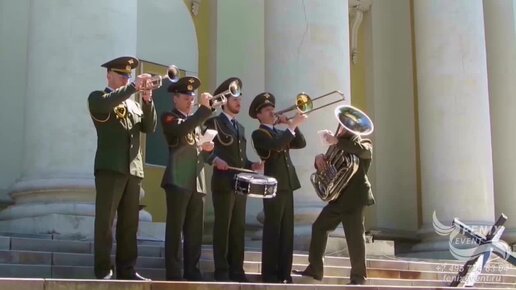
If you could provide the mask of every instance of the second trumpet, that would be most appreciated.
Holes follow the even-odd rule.
[[[213,97],[210,101],[210,106],[213,108],[217,108],[227,103],[227,96],[231,96],[235,97],[240,96],[241,92],[241,88],[239,82],[237,81],[232,81],[229,85],[227,90],[224,91],[214,96]],[[197,102],[195,105],[199,105]]]

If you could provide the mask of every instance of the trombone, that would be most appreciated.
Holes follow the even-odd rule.
[[[213,108],[217,108],[227,103],[227,97],[225,96],[234,96],[232,97],[240,96],[241,92],[241,88],[237,80],[233,81],[229,84],[228,89],[214,96],[210,100],[210,106]],[[196,105],[200,105],[197,103],[193,104]]]
[[[293,105],[283,110],[276,112],[276,115],[280,115],[293,110],[296,110],[301,113],[306,114],[310,113],[329,106],[335,104],[339,102],[344,101],[345,98],[343,93],[339,90],[335,90],[325,94],[312,99],[309,95],[304,92],[299,93],[296,97],[296,103]],[[321,106],[314,108],[314,103],[316,100],[324,98],[334,94],[338,94],[343,98],[338,100],[330,102]],[[287,119],[291,119],[294,117],[290,117]]]
[[[164,79],[168,79],[173,83],[177,82],[179,79],[179,69],[174,65],[170,65],[167,69],[167,75],[158,75],[152,76],[149,80],[148,84],[141,90],[144,91],[154,90],[161,87]]]

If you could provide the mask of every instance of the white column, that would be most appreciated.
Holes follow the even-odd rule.
[[[96,145],[96,134],[87,109],[87,97],[92,90],[105,88],[105,71],[99,65],[112,58],[127,54],[136,55],[136,0],[94,1],[78,1],[65,5],[59,0],[40,1],[32,0],[29,4],[29,33],[27,59],[26,97],[24,107],[25,113],[24,142],[19,145],[23,150],[22,175],[9,191],[15,203],[0,213],[0,227],[2,231],[38,233],[53,233],[92,237],[95,193],[93,174],[93,163]]]
[[[508,242],[512,243],[516,242],[516,195],[514,191],[514,172],[516,172],[516,154],[514,147],[516,136],[514,117],[516,113],[516,101],[515,97],[516,89],[516,0],[499,0],[497,1],[484,1],[488,75],[492,128],[494,184],[496,216],[504,212],[509,218],[505,224],[506,228],[503,239]]]
[[[414,1],[415,41],[417,72],[419,128],[420,138],[420,155],[423,222],[421,233],[429,235],[428,240],[436,236],[432,224],[432,214],[436,210],[437,218],[442,222],[449,225],[455,216],[468,224],[477,225],[494,223],[494,213],[492,159],[487,78],[487,71],[482,0],[459,0],[455,1],[435,0],[433,1]],[[447,243],[441,243],[442,250],[447,250]],[[432,244],[434,250],[439,248],[438,244]]]
[[[349,104],[350,87],[349,64],[350,66],[349,48],[348,1],[336,0],[314,0],[310,1],[288,0],[265,0],[265,90],[276,95],[276,109],[283,109],[294,105],[296,95],[303,91],[315,97],[337,89],[345,93]],[[334,131],[338,124],[333,115],[333,107],[329,107],[309,115],[308,120],[300,128],[306,137],[307,147],[301,150],[291,150],[291,156],[301,182],[302,188],[294,193],[295,204],[294,208],[295,218],[295,249],[307,249],[311,230],[310,226],[320,211],[323,205],[315,193],[309,177],[314,170],[313,166],[314,156],[325,151],[318,138],[317,131],[326,128]],[[333,96],[335,100],[339,96]]]
[[[416,231],[418,227],[416,140],[416,127],[413,66],[412,57],[412,44],[410,18],[411,14],[409,2],[405,0],[374,0],[369,14],[370,22],[365,19],[361,28],[366,34],[369,30],[370,36],[366,38],[365,53],[361,56],[358,65],[366,63],[367,77],[364,84],[368,101],[367,112],[375,122],[373,163],[368,173],[371,182],[376,203],[371,209],[376,214],[365,219],[373,224],[373,230],[379,230],[386,234],[397,235]]]

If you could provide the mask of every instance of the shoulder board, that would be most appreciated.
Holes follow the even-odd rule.
[[[263,132],[268,136],[271,138],[273,137],[271,133],[267,130],[262,128],[260,128],[256,130],[256,131],[260,132],[259,131]]]

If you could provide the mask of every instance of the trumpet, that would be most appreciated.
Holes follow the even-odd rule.
[[[229,95],[235,97],[240,95],[241,93],[241,88],[238,82],[239,81],[232,81],[229,85],[227,90],[220,93],[214,96],[210,100],[210,106],[213,108],[217,108],[227,103],[227,96]],[[195,103],[194,105],[199,105],[199,103]]]
[[[177,82],[179,79],[179,69],[174,65],[170,65],[167,69],[167,75],[156,75],[151,77],[147,83],[147,85],[141,90],[144,91],[149,91],[157,89],[161,87],[164,79],[168,79],[173,83]]]
[[[335,104],[339,102],[344,101],[344,95],[340,90],[335,90],[325,94],[312,99],[309,95],[304,92],[299,93],[296,97],[296,103],[293,105],[285,109],[275,112],[276,116],[295,110],[301,113],[306,114],[310,113],[329,106]],[[339,94],[343,99],[336,100],[314,108],[314,101],[318,100],[334,94]],[[291,119],[294,117],[290,117],[287,119]]]

